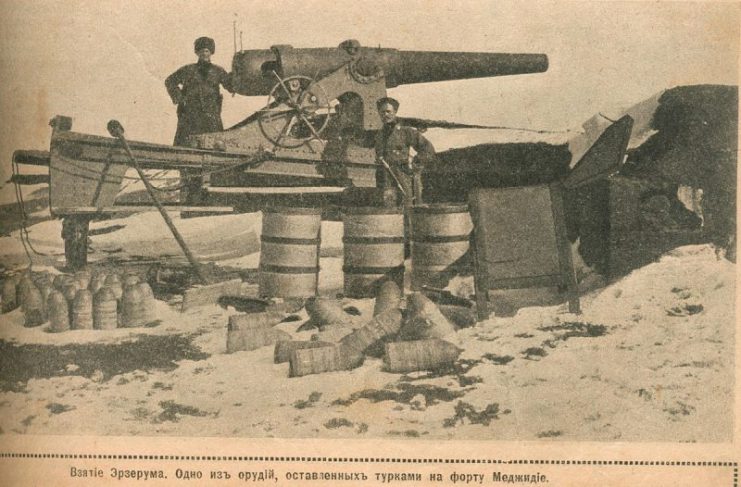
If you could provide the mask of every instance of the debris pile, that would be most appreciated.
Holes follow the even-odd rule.
[[[247,313],[229,316],[226,352],[252,351],[262,347],[274,344],[273,360],[275,364],[289,363],[289,378],[357,368],[363,364],[366,356],[383,356],[385,371],[396,373],[404,373],[416,371],[433,371],[449,368],[455,362],[462,350],[443,339],[455,334],[456,327],[433,301],[421,293],[415,292],[404,299],[401,289],[390,279],[378,286],[371,320],[349,313],[353,308],[343,308],[340,300],[323,297],[309,298],[305,306],[309,319],[296,329],[297,333],[314,329],[319,330],[308,340],[294,340],[291,334],[276,329],[275,325],[285,321],[285,314],[274,307],[262,312]],[[459,315],[465,306],[446,304],[445,308],[453,315]]]
[[[53,278],[48,272],[26,272],[5,278],[2,288],[2,312],[7,313],[19,308],[23,311],[25,327],[36,327],[48,323],[47,331],[54,332],[89,329],[106,330],[122,327],[137,327],[148,326],[158,321],[154,306],[155,299],[150,286],[145,282],[140,282],[136,275],[124,275],[123,286],[121,277],[115,273],[111,273],[80,271],[74,274],[59,274]]]

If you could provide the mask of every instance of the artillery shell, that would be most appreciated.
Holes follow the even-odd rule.
[[[291,336],[285,332],[268,327],[262,327],[252,328],[248,327],[242,328],[230,324],[227,331],[227,340],[226,353],[232,353],[240,351],[250,351],[281,341],[287,341],[291,340]]]
[[[307,299],[305,306],[307,312],[311,320],[317,327],[321,327],[331,325],[347,325],[351,320],[351,316],[343,311],[341,304],[338,300],[318,297]]]
[[[401,304],[402,293],[398,285],[392,280],[385,280],[380,286],[377,294],[373,312],[373,316],[376,316],[390,309],[399,309]]]
[[[229,325],[230,329],[247,329],[268,328],[278,324],[283,320],[284,314],[275,310],[269,310],[262,312],[254,313],[238,314],[229,316]]]
[[[436,370],[450,365],[455,362],[462,350],[450,343],[439,339],[430,339],[414,341],[387,343],[385,346],[384,367],[386,371],[398,373],[427,370]]]
[[[317,348],[331,346],[334,344],[320,341],[304,341],[282,340],[276,342],[274,350],[274,363],[278,364],[281,363],[289,362],[292,351],[300,349],[311,348]]]
[[[400,330],[399,337],[404,340],[412,340],[434,338],[442,338],[450,334],[455,332],[455,328],[440,311],[437,307],[437,305],[421,293],[414,293],[407,299],[407,304],[408,318]]]
[[[321,341],[333,343],[337,343],[341,341],[341,339],[348,335],[354,331],[352,328],[346,326],[338,325],[326,327],[321,331],[314,334],[311,339],[314,341]]]
[[[142,308],[142,304],[143,296],[141,291],[138,286],[134,285],[125,287],[121,300],[121,304],[120,325],[123,327],[136,327],[145,325],[144,316]]]
[[[30,283],[30,287],[26,290],[23,293],[22,309],[24,313],[24,326],[29,327],[39,326],[45,322],[44,314],[43,299],[40,292],[36,286]]]
[[[337,346],[332,345],[324,347],[297,349],[291,352],[289,360],[289,377],[298,377],[313,374],[341,370],[341,361]]]
[[[93,274],[88,287],[91,292],[95,295],[105,284],[106,274],[101,272]]]
[[[70,312],[67,300],[61,292],[54,290],[49,295],[47,302],[47,307],[50,325],[50,331],[55,332],[60,332],[70,330]]]
[[[125,287],[134,285],[139,284],[140,280],[138,276],[134,274],[128,274],[124,277],[123,281],[123,285],[124,289]]]
[[[123,293],[123,287],[120,278],[116,273],[107,275],[104,281],[104,285],[110,287],[113,291],[119,303],[122,299]]]
[[[117,317],[118,304],[113,290],[109,287],[104,286],[95,293],[93,303],[93,325],[94,329],[105,330],[114,329],[118,326]]]
[[[16,285],[17,284],[13,278],[6,278],[3,283],[2,290],[2,312],[6,313],[11,311],[18,307]]]
[[[155,299],[151,288],[147,282],[139,282],[137,286],[142,295],[141,310],[142,318],[146,324],[154,322],[157,318],[155,310]]]
[[[343,362],[343,368],[352,368],[362,364],[365,351],[377,342],[385,337],[398,333],[401,325],[401,311],[392,309],[380,314],[372,319],[369,323],[341,339],[339,346],[339,353]]]
[[[93,300],[92,295],[88,289],[82,289],[78,291],[73,303],[72,310],[72,319],[71,328],[76,330],[81,329],[93,329]]]
[[[77,283],[79,289],[88,289],[91,279],[91,273],[88,271],[80,271],[74,274],[74,279]]]
[[[52,282],[53,287],[57,290],[61,292],[68,283],[72,280],[71,276],[63,274],[58,274],[60,275],[55,276]]]

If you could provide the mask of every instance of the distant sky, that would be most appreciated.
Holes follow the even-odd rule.
[[[402,103],[401,115],[470,122],[557,130],[577,127],[595,113],[631,105],[663,89],[679,85],[703,83],[738,84],[739,30],[739,5],[734,3],[644,2],[536,2],[424,0],[409,1],[319,0],[160,1],[128,0],[5,0],[0,28],[0,71],[4,79],[0,87],[0,177],[9,178],[11,153],[16,149],[48,149],[50,130],[46,122],[57,113],[74,117],[74,131],[104,135],[108,119],[120,119],[131,139],[171,144],[176,124],[175,110],[163,87],[164,78],[183,64],[194,62],[193,40],[203,34],[215,38],[217,47],[213,61],[229,69],[233,52],[232,24],[237,19],[244,49],[263,49],[275,44],[290,44],[296,47],[329,47],[353,37],[365,45],[414,50],[547,53],[551,68],[543,74],[405,86],[390,90]],[[264,98],[226,97],[222,116],[227,127],[264,105]]]

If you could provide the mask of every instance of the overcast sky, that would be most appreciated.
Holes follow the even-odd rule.
[[[72,116],[74,131],[104,135],[108,119],[120,119],[131,139],[171,144],[176,124],[175,110],[163,87],[164,78],[183,64],[194,62],[193,40],[203,34],[215,38],[217,47],[213,61],[229,70],[233,53],[232,24],[237,19],[244,49],[264,49],[275,44],[290,44],[296,47],[331,47],[351,37],[366,45],[418,50],[547,53],[551,68],[543,74],[405,86],[389,90],[402,101],[401,115],[557,130],[577,127],[594,113],[631,105],[663,89],[679,85],[703,83],[738,84],[739,5],[730,3],[612,2],[531,2],[426,0],[410,1],[241,0],[237,1],[50,1],[5,0],[0,29],[0,71],[5,79],[0,87],[0,106],[4,119],[0,129],[0,152],[3,182],[8,177],[13,149],[48,149],[50,130],[47,123],[56,113]],[[264,105],[264,98],[225,97],[223,119],[227,127]]]

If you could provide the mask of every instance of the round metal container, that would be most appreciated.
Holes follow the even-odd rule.
[[[263,211],[260,260],[259,291],[261,296],[289,298],[302,298],[316,295],[318,287],[319,256],[321,221],[321,210],[316,208],[276,208]]]
[[[411,284],[413,290],[419,290],[423,285],[441,288],[446,286],[451,277],[471,265],[465,258],[470,246],[470,236],[473,226],[467,205],[455,204],[436,204],[432,205],[421,205],[413,207],[412,222],[412,246],[411,250],[412,268]]]
[[[381,284],[387,280],[393,280],[401,289],[403,285],[404,261],[404,216],[401,208],[358,207],[343,209],[344,231],[343,235],[344,253],[343,269],[344,275],[344,295],[353,298],[366,298],[375,297]]]

